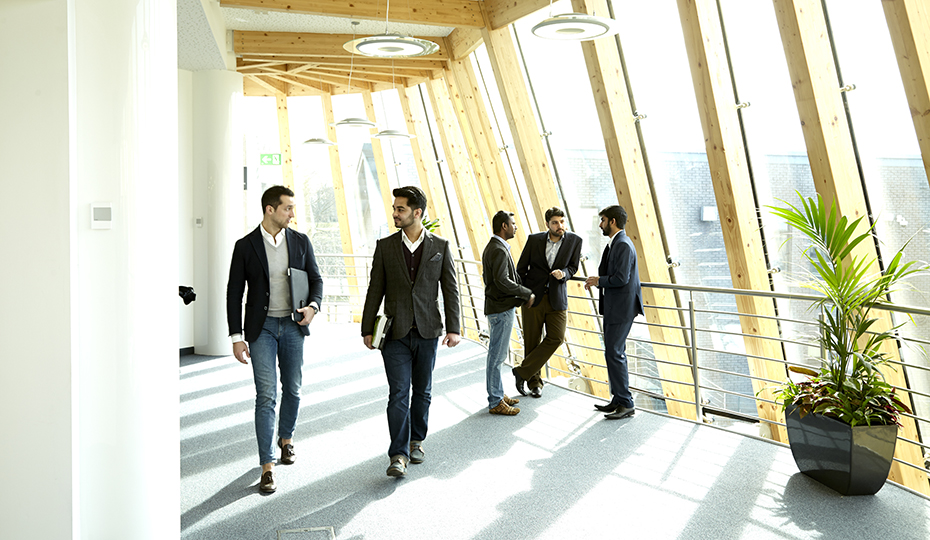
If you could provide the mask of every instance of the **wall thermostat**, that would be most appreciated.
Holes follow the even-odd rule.
[[[91,219],[91,229],[111,229],[113,216],[112,203],[92,203],[90,215]]]

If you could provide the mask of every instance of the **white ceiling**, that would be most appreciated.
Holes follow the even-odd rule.
[[[453,29],[449,27],[396,23],[382,21],[360,20],[354,29],[350,19],[269,11],[255,11],[247,9],[220,7],[227,30],[345,34],[371,35],[384,33],[387,25],[387,32],[424,37],[446,37]],[[195,71],[206,70],[226,70],[223,51],[218,49],[205,12],[201,0],[177,0],[178,36],[178,69]]]

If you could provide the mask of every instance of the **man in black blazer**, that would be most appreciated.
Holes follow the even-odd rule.
[[[513,406],[520,400],[511,398],[504,393],[500,373],[501,366],[508,356],[510,339],[515,317],[515,307],[534,300],[532,292],[520,284],[507,241],[513,238],[517,229],[512,213],[501,210],[492,217],[492,226],[494,234],[489,241],[482,255],[483,277],[485,285],[485,296],[484,311],[488,321],[490,332],[486,371],[486,382],[489,404],[489,412],[493,414],[513,416],[520,412],[519,408]]]
[[[281,463],[292,464],[296,458],[292,439],[298,414],[302,381],[303,341],[309,333],[308,326],[318,311],[322,300],[323,283],[309,237],[286,227],[294,216],[294,192],[283,186],[272,186],[262,196],[263,218],[261,224],[234,245],[227,288],[227,318],[235,359],[246,365],[251,358],[256,389],[255,426],[262,472],[259,489],[269,494],[277,489],[273,470],[275,411],[277,387],[276,357],[280,368],[282,391],[277,444],[281,451]],[[295,310],[303,317],[296,323],[287,274],[288,267],[307,272],[310,292],[302,307]],[[245,304],[245,321],[243,334],[242,299],[247,284],[249,288]]]
[[[439,312],[438,291],[442,290],[446,332],[441,344],[453,347],[460,342],[460,307],[453,256],[448,240],[428,232],[421,223],[427,202],[424,192],[415,185],[394,189],[393,215],[394,225],[401,230],[377,241],[362,318],[361,331],[365,346],[371,349],[375,320],[383,299],[385,315],[393,318],[393,324],[381,351],[389,387],[387,413],[390,435],[388,476],[399,477],[405,475],[408,462],[422,463],[425,456],[421,445],[427,434],[432,375],[439,338],[442,334],[443,320]]]
[[[527,395],[525,383],[533,397],[541,397],[542,380],[540,370],[564,342],[568,310],[567,282],[577,271],[581,254],[582,238],[566,230],[565,215],[561,208],[553,207],[545,212],[548,231],[529,235],[517,266],[517,272],[523,284],[531,290],[535,297],[534,303],[524,305],[521,309],[524,337],[524,359],[521,365],[513,369],[517,389],[523,396]],[[542,340],[543,327],[547,332]]]
[[[618,419],[632,415],[635,411],[632,395],[629,389],[629,377],[626,351],[626,341],[636,316],[644,313],[636,249],[624,230],[628,215],[620,205],[613,205],[600,211],[600,227],[604,235],[610,238],[599,265],[598,276],[589,276],[585,282],[585,288],[598,287],[600,295],[599,311],[603,316],[606,365],[612,399],[608,405],[594,405],[597,410],[607,413],[606,419]]]

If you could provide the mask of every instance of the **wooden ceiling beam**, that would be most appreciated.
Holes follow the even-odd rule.
[[[509,25],[524,17],[550,5],[550,0],[523,0],[519,1],[511,0],[483,0],[483,4],[487,14],[487,25],[489,29],[496,30]]]
[[[350,34],[322,34],[287,32],[233,31],[234,50],[237,56],[256,55],[283,55],[318,56],[334,58],[342,58],[348,60],[353,56],[342,46],[353,39],[366,36],[354,36]],[[440,43],[440,49],[435,53],[426,56],[404,59],[413,61],[428,60],[446,60],[448,56],[441,39],[437,38],[424,37],[424,39]]]
[[[425,24],[434,26],[479,28],[484,25],[478,2],[473,0],[418,0],[406,3],[399,2],[392,6],[389,13],[385,13],[386,3],[379,0],[355,0],[351,2],[344,2],[329,0],[220,0],[221,7],[242,8],[264,11],[274,11],[301,14],[340,17],[361,20],[387,20],[398,23]]]
[[[378,59],[367,57],[356,56],[354,60],[349,57],[344,58],[296,55],[276,55],[244,54],[237,59],[239,67],[250,63],[272,63],[276,62],[282,64],[312,64],[338,66],[345,67],[347,71],[350,66],[354,68],[391,68],[391,59]],[[407,59],[394,59],[394,69],[442,70],[445,66],[445,62],[441,60]]]

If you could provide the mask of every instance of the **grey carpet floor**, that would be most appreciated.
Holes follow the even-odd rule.
[[[192,540],[276,539],[514,539],[639,538],[662,539],[930,539],[930,501],[889,483],[874,497],[842,497],[799,473],[787,448],[712,428],[641,411],[628,420],[607,421],[592,408],[593,399],[548,385],[541,399],[522,398],[520,415],[503,417],[488,415],[485,385],[485,349],[468,341],[453,349],[441,348],[437,361],[425,464],[410,465],[406,478],[386,477],[388,434],[385,412],[387,388],[379,354],[363,348],[356,324],[317,324],[305,347],[304,387],[297,433],[297,464],[277,466],[278,492],[267,496],[257,492],[259,469],[253,424],[254,390],[250,368],[229,357],[185,356],[181,362],[181,538]],[[514,392],[512,378],[505,370],[505,391]]]

